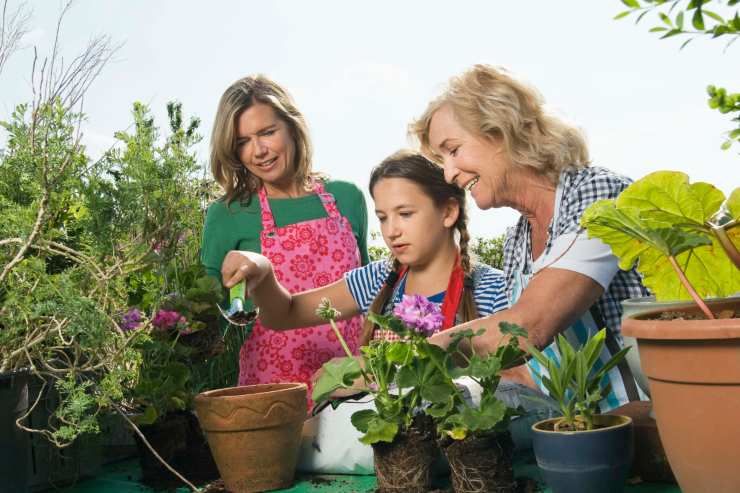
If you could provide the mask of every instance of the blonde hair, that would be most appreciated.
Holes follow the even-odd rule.
[[[261,186],[261,180],[248,171],[239,158],[237,150],[237,120],[243,112],[258,102],[271,106],[277,115],[287,126],[295,147],[294,166],[296,183],[311,191],[311,176],[312,147],[306,122],[289,93],[279,85],[265,76],[259,74],[240,79],[227,88],[219,101],[211,136],[211,171],[214,178],[224,189],[227,204],[236,199],[244,200],[248,203]]]
[[[381,179],[392,178],[401,178],[409,180],[418,185],[437,207],[442,207],[452,199],[458,204],[459,210],[458,217],[453,227],[459,234],[459,249],[461,266],[465,275],[465,281],[457,314],[461,321],[465,322],[479,318],[477,307],[474,300],[472,275],[473,267],[469,252],[470,235],[467,229],[466,196],[462,189],[445,181],[442,169],[429,160],[420,153],[404,149],[396,152],[384,160],[372,170],[369,185],[369,192],[374,199],[374,187]],[[369,312],[382,314],[393,293],[402,266],[395,257],[392,261],[392,273],[385,281],[370,306]],[[376,326],[366,317],[360,339],[360,345],[367,345],[373,337]]]
[[[429,138],[429,129],[432,117],[442,106],[449,105],[461,126],[475,135],[500,140],[514,165],[529,167],[548,177],[553,184],[557,184],[560,172],[569,167],[579,168],[589,166],[589,156],[585,138],[580,131],[543,110],[544,99],[535,89],[515,79],[504,70],[481,64],[477,64],[460,75],[451,78],[444,92],[430,103],[421,117],[409,125],[409,132],[419,140],[422,152],[439,163],[442,159],[432,150]]]

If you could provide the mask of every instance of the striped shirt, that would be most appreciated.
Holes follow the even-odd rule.
[[[508,308],[504,278],[501,271],[484,264],[475,264],[472,274],[473,282],[473,297],[480,317],[486,316],[503,309]],[[386,260],[380,260],[352,270],[344,274],[350,292],[362,313],[366,314],[392,268],[392,263]],[[406,275],[397,282],[391,302],[386,305],[386,314],[390,312],[395,304],[399,303],[405,293],[405,287]],[[373,338],[396,339],[395,334],[383,330],[381,334],[375,334]],[[428,297],[430,301],[434,302],[440,305],[444,297],[444,291],[433,296]]]

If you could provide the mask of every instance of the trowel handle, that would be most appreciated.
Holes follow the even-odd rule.
[[[230,296],[230,303],[233,303],[234,299],[239,299],[243,304],[246,299],[246,281],[242,281],[231,287],[229,292]]]

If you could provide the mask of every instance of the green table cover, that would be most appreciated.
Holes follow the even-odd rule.
[[[65,493],[154,493],[154,491],[138,482],[141,472],[137,460],[133,459],[105,466],[99,475],[93,478],[81,481],[77,484],[60,490]],[[280,491],[288,493],[330,492],[343,493],[366,493],[374,492],[376,487],[375,476],[344,475],[316,475],[302,476],[298,475],[294,487]],[[680,493],[678,486],[673,484],[659,483],[641,483],[633,485],[627,485],[624,493]],[[527,477],[542,483],[537,466],[530,458],[520,458],[515,464],[515,473],[517,477]],[[188,493],[188,488],[179,488],[176,493]],[[542,485],[541,493],[550,493],[550,490]]]

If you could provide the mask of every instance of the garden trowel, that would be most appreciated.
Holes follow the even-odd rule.
[[[223,317],[231,324],[238,326],[246,326],[255,320],[260,312],[258,308],[247,312],[244,307],[245,305],[246,282],[240,282],[232,287],[229,292],[230,296],[230,305],[228,310],[223,310],[219,304],[219,309]]]

